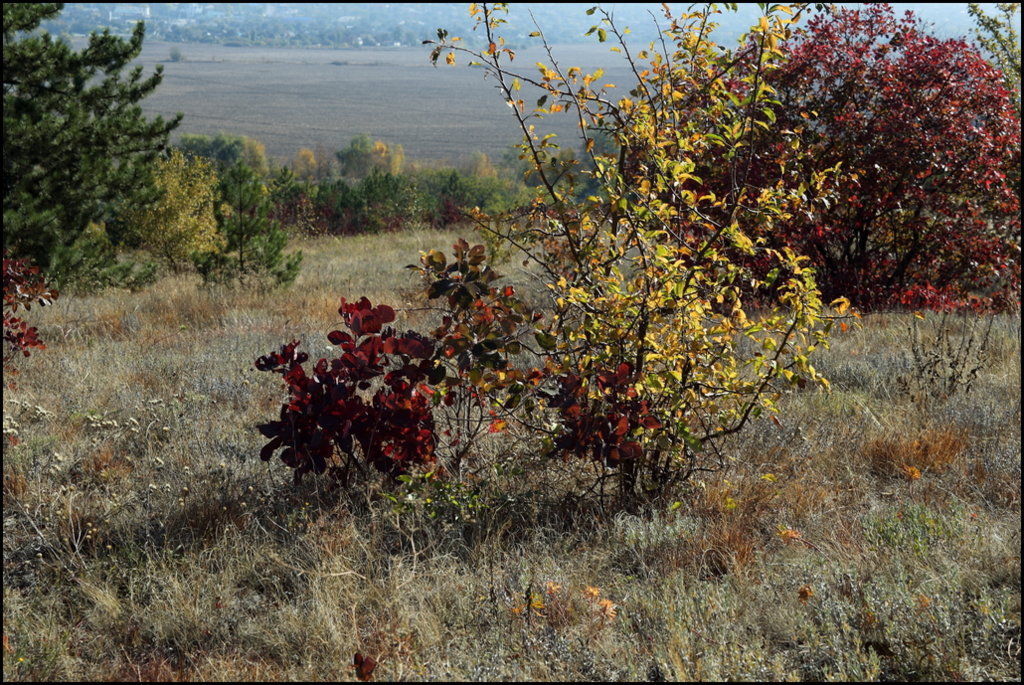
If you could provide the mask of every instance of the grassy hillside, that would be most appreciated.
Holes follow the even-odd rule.
[[[1020,317],[917,319],[909,314],[874,315],[834,338],[815,364],[833,381],[832,394],[808,390],[786,396],[780,421],[764,418],[728,445],[728,469],[705,476],[677,498],[641,515],[613,514],[573,498],[576,464],[545,464],[498,441],[479,480],[440,498],[390,489],[405,505],[399,514],[381,486],[351,494],[312,477],[296,487],[287,468],[257,457],[264,440],[253,425],[276,417],[283,393],[279,378],[253,369],[255,358],[296,337],[313,356],[327,351],[326,333],[338,324],[338,298],[367,297],[401,307],[399,325],[417,324],[416,281],[402,266],[416,261],[419,250],[449,248],[456,235],[427,232],[305,241],[303,271],[291,290],[266,293],[200,288],[195,277],[168,277],[146,292],[63,298],[32,316],[50,348],[18,362],[17,388],[4,390],[4,680],[354,680],[354,653],[373,658],[378,680],[916,679],[943,680],[1020,679],[1020,514],[1021,510]]]

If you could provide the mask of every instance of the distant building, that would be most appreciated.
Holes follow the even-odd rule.
[[[150,9],[149,5],[135,5],[119,4],[109,11],[109,21],[130,21],[145,20],[150,18]]]

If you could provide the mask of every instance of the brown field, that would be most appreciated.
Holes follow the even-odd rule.
[[[310,476],[299,487],[279,461],[260,462],[257,424],[276,417],[283,390],[278,377],[253,370],[253,359],[297,337],[314,356],[327,353],[326,332],[337,326],[339,296],[417,306],[416,281],[404,268],[422,250],[450,246],[454,233],[411,233],[302,241],[304,268],[293,288],[269,293],[201,288],[193,276],[168,276],[144,292],[65,297],[30,317],[50,347],[18,362],[17,388],[4,390],[4,680],[352,680],[356,652],[377,660],[377,680],[1020,680],[1021,331],[1019,315],[996,317],[987,344],[932,368],[911,351],[963,350],[965,336],[987,319],[927,317],[915,335],[911,314],[877,315],[836,336],[814,363],[833,383],[833,392],[795,391],[782,398],[780,423],[762,419],[728,446],[729,469],[703,476],[674,506],[608,517],[565,496],[576,465],[544,462],[501,441],[482,461],[479,506],[416,498],[404,513],[396,513],[383,485],[348,493]],[[948,392],[933,382],[933,368],[979,369],[970,386]],[[416,325],[415,312],[402,310],[399,325]]]
[[[149,74],[158,63],[164,65],[164,81],[143,103],[144,112],[169,116],[182,111],[186,117],[177,132],[213,135],[222,132],[254,137],[264,142],[269,156],[288,162],[300,147],[315,149],[318,144],[333,152],[346,146],[354,135],[365,133],[382,140],[403,145],[408,159],[458,161],[479,150],[496,159],[521,138],[518,126],[491,80],[485,80],[483,69],[467,67],[464,57],[456,67],[429,65],[429,47],[351,49],[236,48],[201,44],[174,44],[146,40],[139,62]],[[611,68],[621,60],[602,46],[574,45],[557,49],[556,55],[564,55],[565,66],[605,66],[607,82],[625,82],[621,67]],[[574,129],[571,119],[564,115],[541,128],[572,140]],[[536,75],[535,61],[548,60],[537,50],[527,50],[516,56],[526,74]],[[171,47],[179,48],[186,60],[179,62],[168,61]]]

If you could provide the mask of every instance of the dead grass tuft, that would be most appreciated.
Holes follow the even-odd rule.
[[[28,480],[25,475],[18,470],[13,466],[8,468],[5,464],[3,478],[3,495],[5,500],[12,497],[12,500],[18,500],[28,492],[29,486]]]
[[[896,434],[870,439],[861,450],[872,472],[881,477],[916,480],[927,474],[941,474],[949,470],[965,454],[969,441],[962,431],[951,428],[940,428],[930,427],[917,431],[914,435]]]

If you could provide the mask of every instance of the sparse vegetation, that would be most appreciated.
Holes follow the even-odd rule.
[[[325,331],[339,327],[338,297],[393,302],[402,328],[425,325],[415,276],[403,270],[409,254],[447,248],[454,234],[414,233],[305,240],[303,267],[291,291],[263,293],[202,288],[196,276],[169,276],[137,295],[117,291],[59,300],[31,314],[48,349],[21,360],[17,392],[4,392],[4,679],[346,679],[356,651],[377,660],[376,679],[805,679],[1018,679],[1020,626],[1020,318],[993,315],[987,358],[970,392],[920,405],[899,387],[914,320],[923,342],[939,334],[941,318],[888,314],[866,316],[862,327],[837,332],[816,366],[833,381],[833,391],[795,390],[784,395],[781,426],[764,417],[728,446],[730,470],[696,479],[684,505],[610,518],[573,505],[572,484],[582,464],[570,463],[524,477],[503,436],[491,442],[495,468],[441,490],[428,480],[377,485],[351,496],[310,477],[296,488],[288,470],[256,456],[266,440],[253,429],[281,404],[280,380],[249,365],[292,333],[319,349]],[[512,280],[528,290],[530,275],[512,270]]]

